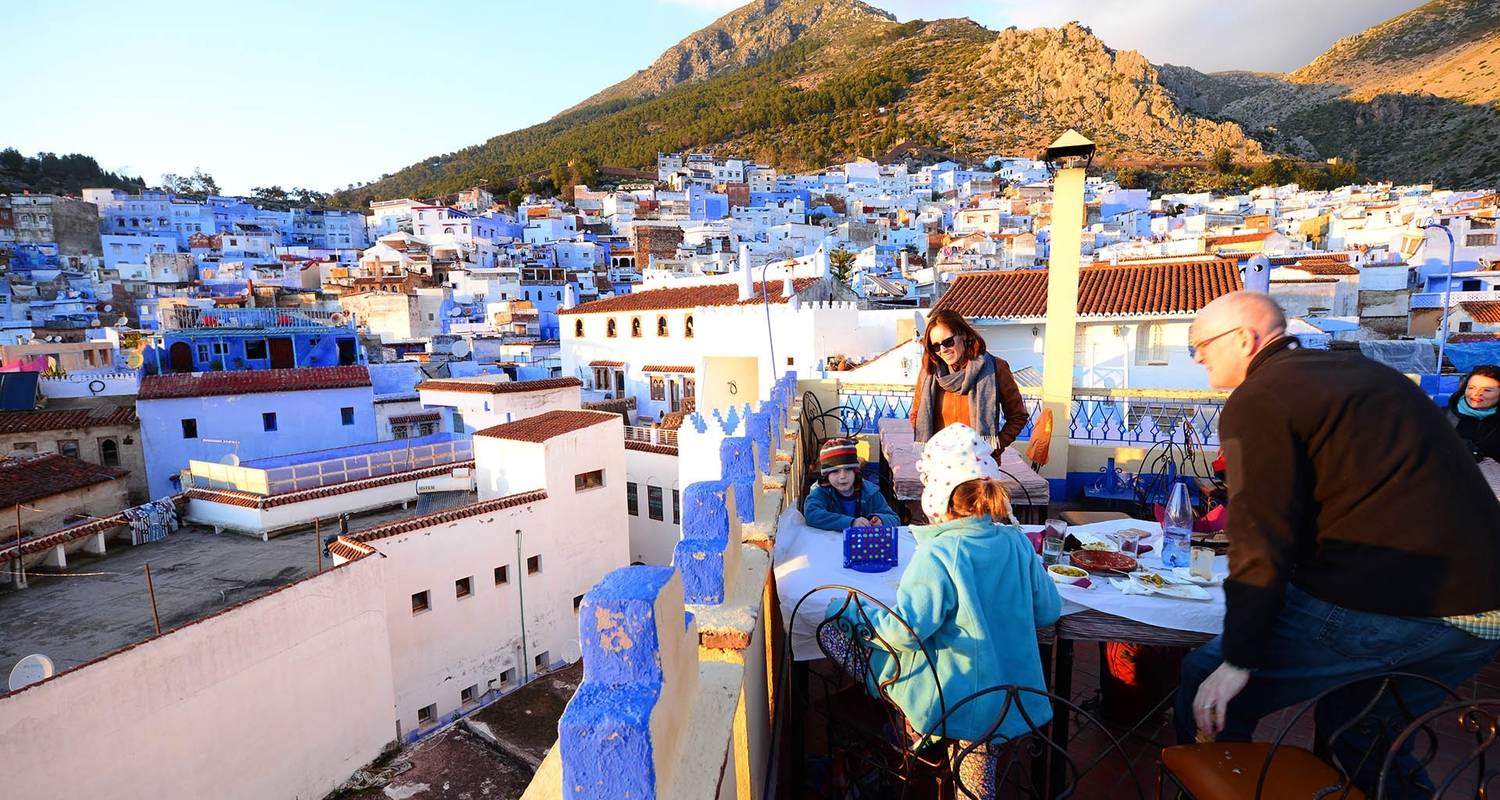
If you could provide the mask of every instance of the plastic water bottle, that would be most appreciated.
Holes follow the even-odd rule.
[[[1161,557],[1164,565],[1169,568],[1178,567],[1188,567],[1190,563],[1191,535],[1195,519],[1185,483],[1177,482],[1173,485],[1166,508],[1162,526],[1164,534]]]

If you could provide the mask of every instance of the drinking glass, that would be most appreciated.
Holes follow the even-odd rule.
[[[1119,551],[1124,555],[1134,558],[1138,558],[1140,540],[1135,531],[1125,531],[1115,537],[1119,547]]]
[[[1044,564],[1048,565],[1061,563],[1065,538],[1068,525],[1060,519],[1048,519],[1044,525],[1042,555]]]

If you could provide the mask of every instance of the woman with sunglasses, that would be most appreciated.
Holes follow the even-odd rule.
[[[949,309],[942,309],[930,314],[925,332],[923,362],[914,394],[912,418],[915,442],[926,442],[939,431],[953,423],[962,423],[972,428],[998,451],[1013,443],[1027,423],[1029,415],[1007,362],[987,352],[986,342],[961,315]]]

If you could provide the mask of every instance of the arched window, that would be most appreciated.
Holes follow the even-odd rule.
[[[584,335],[584,322],[580,319],[575,321],[575,337],[582,338]]]
[[[668,335],[668,322],[666,316],[659,316],[657,322],[657,336],[663,337]]]
[[[694,335],[694,320],[692,315],[685,316],[684,334],[686,338],[692,338]]]
[[[615,338],[617,333],[616,320],[613,318],[608,318],[606,325],[606,336],[609,338]]]
[[[100,463],[105,466],[118,466],[120,462],[118,444],[112,439],[105,438],[99,440]]]
[[[631,327],[631,335],[635,338],[640,338],[642,335],[642,327],[640,317],[632,318]]]
[[[1167,365],[1168,359],[1165,337],[1165,330],[1163,324],[1158,322],[1149,322],[1138,325],[1136,335],[1136,349],[1135,362],[1137,366],[1160,365]]]

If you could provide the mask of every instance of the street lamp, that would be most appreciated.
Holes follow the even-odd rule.
[[[1447,236],[1449,243],[1447,278],[1445,286],[1443,307],[1441,317],[1436,370],[1440,382],[1445,355],[1446,341],[1448,337],[1448,320],[1451,301],[1452,286],[1455,252],[1455,240],[1451,231],[1447,226],[1439,224],[1429,217],[1420,227],[1425,230],[1430,229],[1436,229],[1441,231]],[[1424,232],[1423,247],[1426,243],[1426,237]]]

